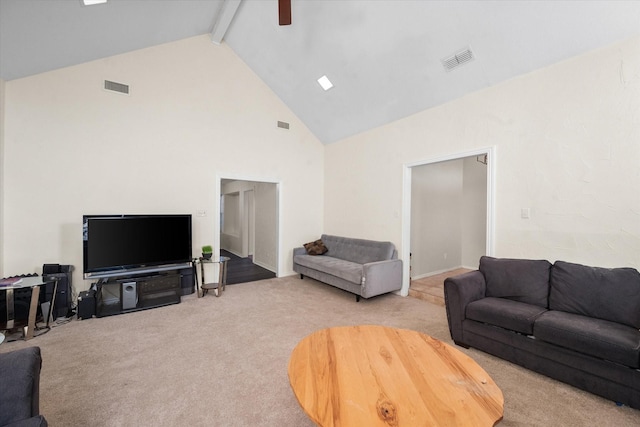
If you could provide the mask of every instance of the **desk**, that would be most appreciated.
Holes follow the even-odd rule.
[[[39,275],[34,277],[23,277],[20,282],[12,285],[0,286],[0,291],[6,291],[6,330],[15,329],[14,308],[14,289],[31,288],[32,291],[27,324],[25,328],[24,335],[25,341],[33,338],[36,325],[36,318],[40,292],[40,287],[51,281],[45,280]],[[46,327],[48,330],[53,311],[57,290],[58,281],[54,279],[54,287],[52,297],[49,306],[49,311],[46,317]]]
[[[194,259],[194,263],[200,264],[201,276],[200,286],[197,276],[197,272],[195,277],[196,283],[196,289],[198,297],[203,297],[209,290],[213,290],[216,296],[219,297],[221,293],[225,288],[227,276],[227,263],[230,259],[229,257],[221,256],[216,256],[209,259],[203,258]],[[216,264],[217,262],[219,265],[218,283],[205,283],[205,279],[204,264]]]
[[[365,426],[369,427],[410,426],[493,426],[502,419],[504,401],[502,392],[485,371],[472,359],[454,347],[419,332],[374,325],[336,327],[320,330],[302,339],[292,352],[288,367],[290,384],[299,403],[307,415],[319,426]]]

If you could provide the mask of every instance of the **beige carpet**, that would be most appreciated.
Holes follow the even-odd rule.
[[[194,295],[184,296],[181,304],[111,317],[68,322],[28,342],[19,341],[0,344],[0,353],[36,344],[41,347],[44,361],[41,382],[41,411],[52,426],[313,426],[298,405],[289,387],[287,369],[289,354],[299,340],[315,330],[336,325],[377,324],[417,330],[450,343],[444,308],[413,298],[404,298],[392,294],[356,302],[352,295],[306,278],[292,277],[229,286],[220,298],[210,295],[198,300]],[[640,411],[625,407],[618,407],[612,402],[544,377],[475,350],[463,350],[483,366],[501,388],[505,398],[505,414],[500,426],[640,426]]]

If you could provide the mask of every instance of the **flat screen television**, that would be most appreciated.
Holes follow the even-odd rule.
[[[83,215],[83,272],[85,278],[108,277],[131,272],[161,270],[161,266],[170,266],[190,262],[192,258],[192,223],[190,214],[175,214],[171,215]]]

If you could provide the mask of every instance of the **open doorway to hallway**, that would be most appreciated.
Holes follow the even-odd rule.
[[[220,254],[230,258],[227,267],[227,284],[242,283],[276,277],[278,262],[278,183],[239,180],[235,179],[222,179],[220,185]]]
[[[409,171],[409,188],[404,188],[410,199],[407,234],[409,241],[408,295],[444,306],[443,282],[447,278],[476,268],[481,255],[492,254],[493,226],[492,149],[432,160],[412,165]]]

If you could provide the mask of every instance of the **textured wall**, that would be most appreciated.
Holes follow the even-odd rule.
[[[4,97],[5,89],[5,81],[0,78],[0,277],[5,277],[4,270],[4,237],[5,233],[4,228],[4,172],[5,168],[4,161],[4,128],[5,106],[5,101]]]
[[[496,147],[496,190],[495,255],[500,256],[558,259],[602,266],[640,266],[640,86],[640,36],[630,40],[574,58],[504,83],[328,146],[326,151],[325,208],[325,232],[393,241],[400,248],[402,243],[403,165],[486,147]],[[530,208],[530,219],[521,219],[521,208]]]
[[[120,213],[193,213],[194,255],[199,254],[201,244],[213,244],[219,232],[218,190],[219,177],[251,176],[255,179],[281,183],[282,203],[279,257],[280,274],[292,273],[291,251],[293,247],[322,232],[323,212],[305,208],[323,203],[324,147],[277,97],[225,44],[215,46],[206,35],[91,62],[6,83],[5,174],[4,262],[6,273],[39,272],[43,263],[57,262],[76,265],[74,282],[79,290],[90,284],[82,282],[81,218],[83,214]],[[102,89],[103,79],[130,84],[130,96],[111,93]],[[288,131],[276,127],[278,119],[292,123]],[[204,209],[208,215],[201,217],[195,214]]]
[[[464,196],[463,191],[463,159],[454,160],[416,167],[412,169],[411,214],[411,266],[412,278],[419,278],[435,272],[440,272],[461,266],[462,262],[462,209]]]
[[[488,166],[478,161],[476,157],[464,158],[463,191],[464,195],[462,205],[462,248],[461,265],[465,267],[477,268],[480,255],[486,254],[487,240],[487,182]]]

